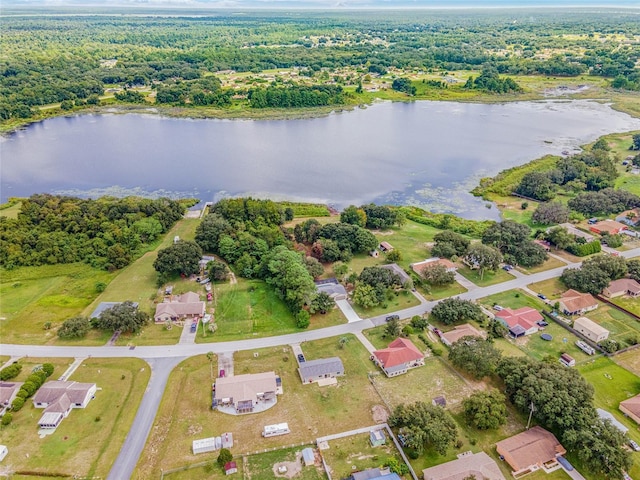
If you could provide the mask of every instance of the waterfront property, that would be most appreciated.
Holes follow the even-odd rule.
[[[561,468],[556,457],[566,454],[566,450],[552,433],[539,426],[535,426],[528,430],[521,433],[498,442],[496,446],[498,454],[502,456],[512,469],[512,474],[516,477],[542,469],[547,473]]]
[[[157,305],[154,317],[155,323],[179,322],[189,318],[203,317],[205,311],[205,302],[200,301],[199,295],[194,292],[187,292],[187,293],[173,297]]]
[[[213,401],[212,406],[222,412],[232,414],[244,414],[264,411],[274,406],[277,402],[277,395],[282,393],[280,378],[273,372],[266,372],[262,373],[232,376],[216,378],[213,388]]]
[[[38,422],[39,427],[43,429],[55,429],[69,414],[72,409],[76,408],[80,408],[84,409],[96,393],[97,387],[95,383],[82,383],[70,381],[51,381],[44,384],[36,393],[33,398],[34,407],[46,409]]]
[[[587,312],[598,308],[598,302],[591,294],[578,292],[578,291],[571,289],[563,293],[559,301],[561,311],[566,315],[582,315]]]
[[[375,364],[381,367],[385,374],[389,377],[400,375],[406,373],[409,369],[418,367],[424,365],[424,355],[410,340],[403,338],[398,338],[390,343],[388,347],[384,349],[374,351],[371,357]]]
[[[468,478],[472,477],[477,479],[506,480],[499,467],[495,461],[484,452],[473,453],[469,451],[458,455],[458,459],[428,468],[423,470],[423,476],[424,480],[454,480]]]

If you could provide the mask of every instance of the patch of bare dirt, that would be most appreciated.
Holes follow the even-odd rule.
[[[373,419],[376,424],[386,423],[388,419],[389,415],[388,411],[384,406],[380,405],[374,405],[372,408],[372,415]]]
[[[192,436],[199,434],[202,430],[202,426],[200,425],[190,425],[188,429],[188,434]]]
[[[297,451],[295,461],[289,462],[279,462],[274,465],[272,470],[275,476],[279,478],[292,478],[301,472],[302,468],[301,457],[301,453]],[[279,473],[279,468],[283,466],[286,467],[286,472],[282,473]]]

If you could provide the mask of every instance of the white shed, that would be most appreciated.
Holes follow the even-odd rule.
[[[218,448],[220,448],[216,446],[216,437],[211,437],[207,438],[198,440],[194,440],[192,444],[192,448],[193,454],[197,454],[210,452],[214,451]]]
[[[588,339],[596,343],[598,343],[608,338],[610,332],[605,328],[594,322],[586,317],[578,317],[574,322],[573,328],[578,332],[583,335]]]
[[[0,445],[0,461],[1,461],[5,458],[8,453],[8,448],[4,445]]]

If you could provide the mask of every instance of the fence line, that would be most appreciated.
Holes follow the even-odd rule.
[[[634,318],[638,321],[640,321],[640,316],[612,302],[605,297],[601,295],[597,295],[596,297],[601,301],[616,309],[633,317]]]

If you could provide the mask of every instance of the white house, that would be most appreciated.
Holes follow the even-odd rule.
[[[44,412],[38,423],[40,428],[45,429],[55,429],[70,412],[74,408],[85,408],[90,400],[94,398],[97,388],[96,383],[83,383],[68,381],[51,381],[44,384],[36,393],[33,398],[33,403],[35,408],[45,408]]]

